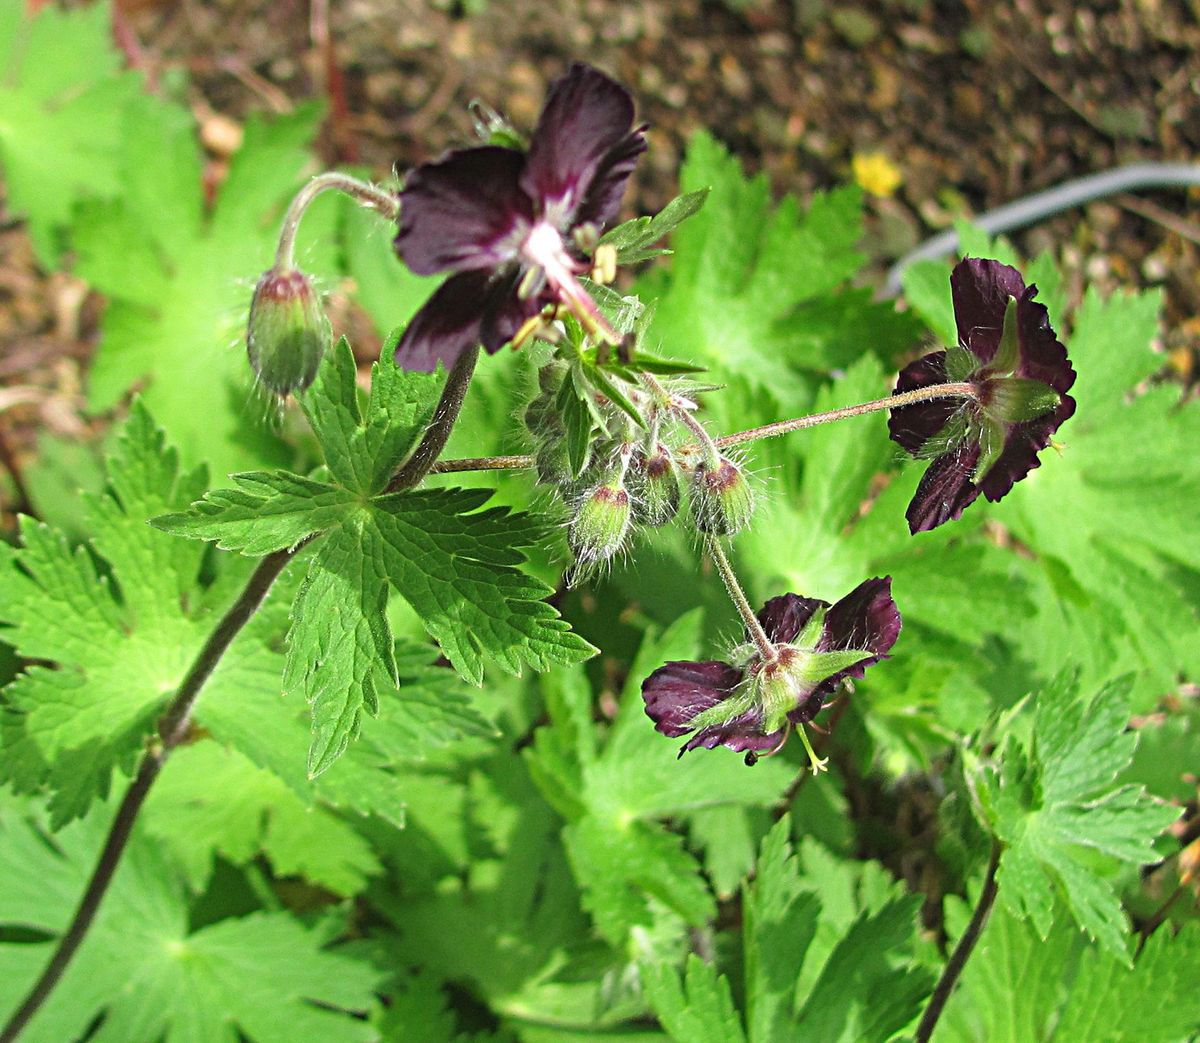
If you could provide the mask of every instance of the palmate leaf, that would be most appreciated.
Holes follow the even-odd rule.
[[[8,207],[28,220],[29,231],[41,263],[49,268],[57,267],[63,243],[59,235],[68,223],[74,203],[86,198],[112,199],[120,192],[120,159],[128,108],[142,91],[139,75],[122,71],[122,59],[112,42],[109,7],[103,4],[67,12],[48,5],[31,16],[28,5],[12,2],[0,7],[0,164],[5,182]]]
[[[853,185],[815,196],[804,214],[793,196],[774,206],[765,174],[745,180],[737,162],[711,136],[701,133],[692,140],[681,174],[681,186],[687,193],[711,188],[704,209],[676,229],[669,277],[663,270],[647,274],[638,288],[641,299],[659,301],[646,341],[651,350],[706,365],[720,376],[738,374],[761,388],[795,380],[797,368],[822,369],[850,362],[869,347],[888,356],[919,335],[913,318],[896,314],[890,305],[871,304],[868,294],[840,289],[864,261],[856,246],[862,231],[861,192]],[[830,323],[829,301],[854,302],[840,320]],[[808,320],[810,308],[824,317],[814,325]],[[833,339],[849,353],[833,350]]]
[[[645,717],[640,682],[666,659],[694,658],[699,642],[701,615],[693,611],[662,634],[649,633],[628,675],[616,720],[601,744],[592,721],[592,692],[582,671],[557,671],[542,680],[552,725],[537,731],[530,760],[532,772],[545,796],[568,820],[563,839],[585,903],[601,934],[614,945],[622,945],[634,928],[647,929],[669,914],[698,927],[715,915],[715,902],[698,863],[679,835],[666,829],[661,819],[707,808],[772,806],[793,778],[793,768],[777,759],[766,759],[749,772],[739,756],[721,749],[708,756],[677,758],[677,745],[654,732]]]
[[[1142,1043],[1167,1043],[1190,1038],[1200,1020],[1200,995],[1193,986],[1200,972],[1200,931],[1191,923],[1176,934],[1164,925],[1149,938],[1131,966],[1094,945],[1088,945],[1059,905],[1046,938],[1030,923],[1001,906],[994,910],[933,1037],[934,1043],[1072,1043],[1078,1039],[1096,1043],[1119,1043],[1135,1039]]]
[[[886,1043],[915,1018],[932,985],[931,975],[914,964],[920,898],[906,894],[878,865],[843,862],[808,840],[798,855],[788,839],[789,822],[779,821],[763,842],[754,882],[745,888],[743,925],[745,1038],[754,1043],[791,1039],[843,1041],[847,1043]],[[729,982],[693,957],[689,959],[684,987],[671,969],[647,968],[647,995],[664,1025],[676,1040],[686,1040],[685,1029],[699,1031],[687,1010],[707,1010],[738,1039],[742,1028],[729,999]]]
[[[20,790],[34,792],[49,783],[56,824],[83,813],[94,796],[107,794],[111,770],[118,764],[129,765],[163,704],[173,693],[214,621],[214,609],[196,589],[204,551],[147,528],[146,519],[167,509],[181,507],[203,490],[204,474],[178,475],[178,461],[141,405],[135,403],[129,423],[118,438],[108,462],[109,490],[82,503],[103,568],[85,547],[72,551],[61,534],[25,519],[21,547],[0,550],[0,618],[9,625],[6,636],[26,657],[55,664],[30,666],[7,688],[0,772]]]
[[[540,541],[545,529],[536,519],[501,508],[481,510],[490,492],[448,489],[387,493],[388,483],[425,428],[441,388],[438,378],[405,372],[393,364],[389,351],[374,368],[371,396],[364,409],[359,406],[354,358],[344,340],[332,351],[302,402],[326,456],[329,480],[308,479],[281,471],[237,476],[238,489],[212,492],[189,509],[154,520],[159,528],[196,539],[213,539],[224,547],[261,555],[315,537],[315,547],[293,607],[283,687],[310,703],[313,727],[308,769],[314,777],[332,766],[359,732],[363,712],[374,715],[399,684],[386,610],[391,589],[407,600],[462,678],[481,684],[485,659],[516,675],[525,664],[541,669],[586,658],[593,650],[542,600],[551,589],[521,571],[526,549]],[[468,714],[463,728],[474,729],[481,722]]]
[[[99,345],[89,373],[89,404],[98,410],[113,406],[136,383],[144,386],[144,399],[189,463],[206,461],[215,475],[287,461],[292,456],[266,420],[271,408],[255,396],[242,338],[254,282],[270,264],[284,209],[313,161],[308,149],[320,112],[311,105],[270,123],[252,118],[211,210],[206,210],[201,149],[193,118],[187,110],[146,93],[128,104],[119,156],[120,196],[115,200],[80,206],[71,225],[79,274],[109,298]],[[338,202],[320,198],[306,214],[298,250],[299,264],[319,281],[336,274],[335,230]]]
[[[352,1013],[368,1010],[379,973],[368,965],[326,948],[322,929],[311,930],[285,912],[261,913],[190,929],[188,907],[162,849],[136,832],[91,930],[60,984],[21,1037],[35,1043],[55,1043],[83,1036],[100,1014],[104,1022],[90,1038],[109,1041],[150,1040],[226,1043],[236,1035],[256,1043],[366,1041],[375,1038],[372,1030]],[[51,941],[10,941],[13,926],[51,939],[62,930],[84,884],[112,812],[107,807],[47,838],[44,826],[21,801],[5,798],[0,803],[0,867],[0,923],[6,940],[0,944],[0,1010],[11,1011],[45,964]]]
[[[1129,715],[1128,682],[1109,685],[1089,700],[1079,698],[1077,684],[1065,675],[1036,695],[1032,738],[1026,745],[1010,743],[1000,771],[986,773],[981,793],[990,826],[1006,846],[998,874],[1000,901],[1016,914],[1028,916],[1042,938],[1051,930],[1055,894],[1059,894],[1079,926],[1115,958],[1128,964],[1125,917],[1106,868],[1122,863],[1136,866],[1155,860],[1153,842],[1178,816],[1180,811],[1152,799],[1140,785],[1113,786],[1113,781],[1131,762],[1137,735],[1126,728]]]

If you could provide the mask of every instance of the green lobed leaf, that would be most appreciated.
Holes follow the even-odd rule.
[[[293,548],[307,538],[345,522],[354,509],[358,498],[349,490],[284,471],[269,472],[247,472],[230,475],[235,488],[215,490],[193,503],[188,511],[162,515],[150,521],[155,528],[184,537],[214,541],[219,549],[236,551],[251,556],[261,556],[280,550]]]
[[[1166,1043],[1189,1038],[1200,1018],[1200,1002],[1193,985],[1200,968],[1200,933],[1190,924],[1177,934],[1165,926],[1155,931],[1131,965],[1093,945],[1088,945],[1059,905],[1046,938],[1030,923],[1000,905],[994,910],[933,1037],[934,1043],[1025,1043],[1030,1040],[1065,1043],[1081,1040],[1110,1043],[1133,1039],[1150,1043]]]
[[[101,1014],[104,1024],[94,1038],[111,1041],[152,1039],[227,1042],[231,1029],[253,1043],[292,1043],[371,1040],[374,1032],[354,1015],[370,1008],[378,971],[350,957],[327,949],[320,930],[311,930],[283,911],[227,919],[193,930],[188,925],[189,912],[164,851],[136,832],[89,933],[58,987],[22,1036],[35,1043],[80,1038]],[[0,806],[0,873],[7,883],[0,896],[0,926],[21,926],[51,938],[62,930],[80,894],[112,812],[107,807],[55,834],[53,845],[45,839],[44,826],[21,803],[6,799]],[[44,966],[51,942],[13,942],[0,942],[0,1009],[11,1010]]]
[[[855,247],[861,235],[861,191],[852,185],[815,196],[804,214],[792,196],[773,206],[765,174],[745,180],[738,165],[711,136],[701,133],[692,140],[680,179],[684,190],[711,189],[704,211],[678,228],[669,278],[662,270],[649,273],[638,287],[640,298],[659,301],[648,335],[652,348],[672,355],[686,351],[692,359],[720,373],[737,374],[763,389],[794,383],[798,368],[818,368],[826,361],[824,347],[808,337],[804,304],[836,297],[864,259]],[[892,304],[874,305],[860,295],[855,297],[854,317],[844,322],[838,336],[858,343],[856,356],[870,349],[878,330],[895,324]],[[913,335],[911,318],[900,321]]]
[[[8,207],[26,218],[39,261],[50,270],[58,266],[73,206],[84,198],[113,199],[121,189],[121,148],[129,116],[142,90],[140,75],[122,71],[122,60],[112,41],[109,9],[105,4],[66,12],[52,6],[40,7],[35,16],[28,6],[13,1],[0,9],[0,166],[3,170]]]
[[[396,365],[393,358],[398,337],[393,335],[371,372],[371,391],[365,409],[360,411],[354,357],[344,338],[336,345],[309,390],[302,395],[301,405],[323,449],[326,464],[337,483],[347,490],[367,497],[382,493],[398,467],[412,449],[431,418],[444,381],[436,374],[412,373]]]
[[[1065,675],[1039,693],[1035,705],[1032,739],[1017,752],[1011,747],[998,775],[986,776],[986,814],[1006,847],[998,875],[1001,901],[1015,914],[1029,916],[1042,938],[1051,931],[1052,893],[1060,894],[1079,926],[1099,942],[1103,949],[1127,965],[1126,924],[1120,901],[1104,868],[1108,861],[1140,865],[1155,859],[1153,840],[1178,817],[1179,811],[1155,801],[1139,786],[1112,787],[1114,779],[1131,762],[1137,734],[1127,731],[1129,682],[1112,684],[1089,699],[1079,698],[1077,683]]]
[[[642,965],[640,972],[646,995],[662,1025],[677,1043],[744,1043],[746,1036],[733,1000],[728,980],[696,955],[691,953],[688,958],[682,981],[673,968],[662,965]]]
[[[82,502],[96,557],[83,547],[72,550],[63,535],[25,518],[22,523],[22,548],[0,550],[0,619],[9,624],[8,639],[29,659],[46,661],[29,666],[7,689],[2,732],[6,755],[0,759],[0,772],[23,791],[36,792],[50,785],[55,800],[55,824],[82,813],[95,796],[107,794],[112,768],[129,766],[151,729],[153,718],[177,688],[214,621],[214,606],[196,591],[205,549],[157,532],[146,525],[147,518],[186,504],[202,490],[203,475],[179,475],[178,461],[140,403],[136,403],[108,458],[108,489]]]
[[[283,211],[311,162],[308,148],[320,114],[312,105],[269,123],[252,118],[212,208],[206,211],[201,152],[192,115],[173,103],[145,93],[130,103],[119,153],[120,194],[116,200],[82,206],[73,223],[78,273],[109,298],[98,349],[89,374],[89,405],[96,410],[110,408],[136,383],[144,386],[145,400],[189,462],[206,460],[216,475],[288,463],[291,456],[267,421],[272,407],[254,397],[252,375],[241,344],[254,281],[270,265]],[[323,197],[307,211],[299,251],[304,269],[320,281],[338,270],[333,231],[340,204]],[[123,244],[115,259],[114,235]]]

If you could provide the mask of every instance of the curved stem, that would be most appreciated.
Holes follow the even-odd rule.
[[[946,1004],[985,926],[997,894],[996,876],[1002,849],[999,840],[993,838],[991,855],[983,888],[971,919],[959,940],[937,983],[915,1033],[914,1043],[928,1043]]]
[[[764,663],[774,662],[778,656],[774,645],[766,634],[752,608],[721,545],[718,536],[706,535],[707,549],[719,572],[729,595],[744,623],[747,631],[757,648]]]
[[[780,435],[873,412],[895,409],[940,398],[953,397],[974,399],[978,397],[975,385],[968,383],[947,383],[920,388],[868,402],[774,423],[715,439],[716,446],[722,448]]]
[[[461,410],[479,355],[479,347],[475,346],[462,353],[452,367],[430,424],[421,442],[389,482],[386,491],[391,493],[415,487],[434,467],[438,457],[444,449]]]
[[[299,224],[308,207],[318,195],[327,190],[338,190],[356,199],[364,205],[376,211],[390,221],[395,221],[399,215],[400,206],[398,196],[368,182],[337,172],[327,172],[312,178],[294,197],[287,210],[276,253],[275,268],[289,269],[294,267],[294,246]]]
[[[264,557],[252,574],[245,588],[211,633],[157,724],[158,738],[144,756],[135,777],[120,804],[95,867],[66,931],[60,938],[49,963],[0,1034],[0,1043],[13,1043],[55,988],[87,933],[115,873],[137,817],[153,784],[171,753],[188,734],[191,713],[201,689],[233,640],[259,607],[275,581],[296,550],[282,550]]]

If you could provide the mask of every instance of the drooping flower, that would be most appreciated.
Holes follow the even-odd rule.
[[[998,261],[968,258],[957,264],[950,278],[959,344],[947,350],[930,354],[909,364],[899,375],[895,394],[939,384],[962,382],[973,385],[975,398],[942,398],[894,409],[889,418],[890,436],[912,455],[934,456],[906,512],[911,532],[928,530],[958,517],[981,493],[995,503],[1040,462],[1036,454],[1048,445],[1053,434],[1075,411],[1075,400],[1067,394],[1076,379],[1064,347],[1049,324],[1047,309],[1035,300],[1036,285],[1026,287],[1019,271]]]
[[[647,713],[658,731],[672,738],[695,732],[679,752],[722,745],[747,755],[747,764],[782,747],[793,727],[798,727],[815,772],[820,766],[801,726],[814,718],[844,678],[862,678],[867,668],[885,658],[900,634],[901,618],[890,592],[890,577],[868,579],[835,604],[790,593],[768,600],[757,617],[776,655],[768,661],[753,644],[735,650],[734,661],[670,662],[652,673],[641,685]]]
[[[646,146],[641,127],[633,127],[633,100],[624,88],[594,68],[577,63],[552,85],[527,152],[493,145],[460,150],[411,171],[400,194],[401,210],[395,248],[408,267],[419,275],[453,272],[411,321],[396,350],[397,363],[412,370],[432,371],[439,360],[448,366],[476,343],[493,353],[516,336],[548,303],[565,304],[590,331],[612,332],[577,278],[589,268],[577,240],[591,237],[615,217],[627,181]]]

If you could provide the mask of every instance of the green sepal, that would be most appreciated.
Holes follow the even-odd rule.
[[[667,249],[650,246],[671,232],[684,221],[698,213],[703,206],[710,190],[704,188],[677,196],[655,215],[636,218],[613,228],[601,238],[600,243],[616,247],[618,264],[628,264],[635,263],[670,253]]]
[[[1001,337],[995,354],[988,364],[990,371],[1008,374],[1015,372],[1020,360],[1020,341],[1017,320],[1017,299],[1010,297],[1006,304]]]
[[[1033,420],[1056,409],[1063,399],[1057,390],[1041,381],[1018,377],[1004,377],[988,380],[983,390],[987,400],[982,405],[983,412],[994,420],[1009,424],[1017,424]]]
[[[1006,438],[1006,428],[1004,424],[984,414],[978,420],[980,431],[979,438],[980,452],[972,481],[978,485],[995,465],[1003,454]]]

